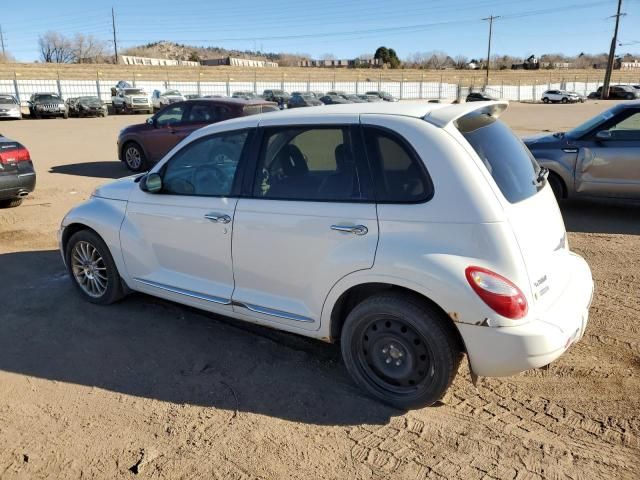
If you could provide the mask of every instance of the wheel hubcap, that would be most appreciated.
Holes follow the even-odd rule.
[[[131,168],[136,169],[140,167],[141,163],[141,156],[139,150],[135,147],[128,147],[125,153],[125,158],[127,163]]]
[[[92,297],[101,297],[107,291],[107,269],[103,259],[96,248],[91,244],[85,241],[80,241],[73,247],[71,258],[71,265],[74,277],[77,283],[86,294]]]
[[[369,323],[363,333],[358,355],[361,364],[366,374],[376,383],[383,388],[400,393],[409,393],[427,381],[433,372],[433,364],[431,351],[420,334],[412,327],[400,319],[386,318]]]

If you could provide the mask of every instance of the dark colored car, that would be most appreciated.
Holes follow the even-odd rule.
[[[250,91],[237,91],[232,93],[232,98],[239,98],[247,100],[253,99],[257,99],[260,97],[254,93]]]
[[[626,85],[611,85],[609,91],[609,95],[608,99],[620,99],[631,100],[640,98],[640,91],[636,90],[634,87]],[[589,94],[588,98],[592,99],[596,99],[601,98],[602,92],[602,86],[595,91]]]
[[[539,164],[549,170],[548,181],[558,199],[578,197],[611,197],[640,199],[640,101],[620,103],[588,120],[582,124],[566,132],[546,133],[522,139]]]
[[[88,116],[98,116],[103,117],[107,116],[107,108],[97,96],[81,96],[83,97],[69,98],[66,102],[69,116],[83,117]]]
[[[370,91],[365,93],[368,95],[373,95],[377,96],[384,101],[393,102],[397,102],[398,100],[397,98],[387,92],[383,91]]]
[[[233,118],[278,110],[278,106],[274,103],[261,100],[250,100],[227,98],[205,98],[174,103],[165,107],[148,119],[145,123],[128,126],[121,131],[117,139],[118,156],[128,169],[135,172],[145,171],[158,161],[171,149],[192,132],[206,125]]]
[[[275,89],[265,89],[262,96],[267,101],[275,102],[282,107],[286,105],[291,95],[287,92],[283,90]]]
[[[368,101],[355,94],[345,94],[340,96],[343,98],[353,103],[367,103]]]
[[[354,103],[342,97],[335,95],[324,95],[326,96],[320,98],[320,101],[326,105],[337,104],[345,104]]]
[[[467,96],[466,98],[466,102],[485,101],[492,101],[496,100],[496,98],[484,92],[470,92]]]
[[[309,107],[314,106],[319,106],[324,104],[320,100],[313,95],[309,93],[301,93],[295,92],[288,101],[287,106],[289,108]]]
[[[365,102],[370,102],[368,103],[383,101],[379,96],[375,95],[361,94],[359,94],[356,96]]]
[[[59,117],[68,118],[68,112],[64,101],[58,94],[52,93],[34,93],[28,102],[30,117],[32,118],[39,119],[45,117]]]
[[[36,181],[36,176],[30,154],[26,147],[17,142],[0,135],[0,208],[16,207],[22,203],[24,197],[34,190]]]

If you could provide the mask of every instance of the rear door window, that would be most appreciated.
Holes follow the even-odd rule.
[[[397,203],[414,203],[426,201],[432,196],[433,192],[432,184],[421,159],[416,154],[406,141],[390,131],[368,126],[363,128],[367,154],[374,176],[376,201],[380,202]]]
[[[456,122],[456,126],[478,155],[504,196],[509,202],[514,203],[524,200],[536,194],[543,185],[536,181],[540,168],[535,159],[523,142],[502,122],[486,114],[463,117]]]

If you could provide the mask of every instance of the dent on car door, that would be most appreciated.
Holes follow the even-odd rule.
[[[585,195],[640,198],[640,110],[626,112],[605,125],[599,131],[604,133],[600,139],[595,132],[585,143],[579,152],[576,173],[576,192]]]
[[[184,146],[162,165],[153,170],[162,176],[162,190],[156,194],[134,189],[129,199],[126,216],[121,227],[120,240],[129,281],[134,289],[169,297],[173,300],[212,310],[229,309],[234,284],[232,267],[231,246],[234,212],[237,200],[239,175],[246,142],[250,135],[248,129],[210,135],[196,140]]]
[[[301,329],[318,330],[324,300],[332,287],[339,279],[352,272],[373,267],[378,238],[376,206],[372,199],[370,177],[360,144],[360,136],[352,134],[356,126],[328,124],[293,127],[265,126],[256,159],[255,175],[249,177],[245,186],[248,198],[240,198],[236,210],[233,243],[235,290],[233,295],[234,311],[266,323],[274,322]]]

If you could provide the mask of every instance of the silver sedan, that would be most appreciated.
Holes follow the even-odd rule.
[[[21,108],[19,103],[17,99],[12,95],[4,94],[0,94],[0,118],[21,119],[22,117]]]

